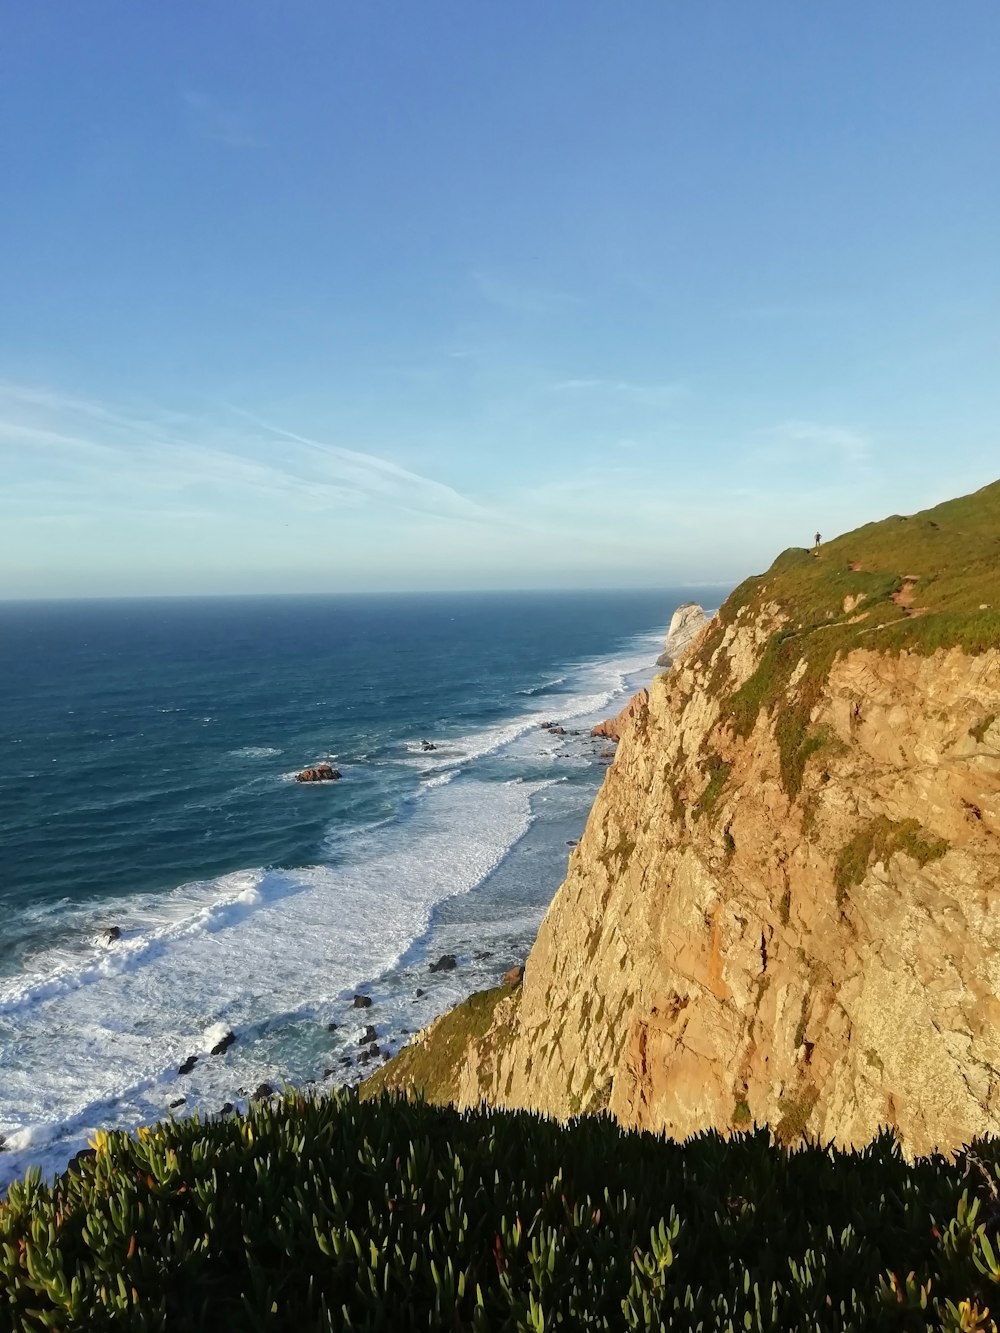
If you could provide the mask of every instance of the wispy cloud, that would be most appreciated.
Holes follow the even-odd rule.
[[[821,320],[837,318],[850,313],[853,307],[846,301],[819,300],[812,302],[778,301],[753,304],[734,308],[729,312],[730,318],[752,322],[775,322],[805,320]]]
[[[472,281],[479,295],[491,305],[508,312],[523,315],[547,315],[564,311],[580,304],[579,298],[571,293],[528,282],[489,270],[479,269],[472,273]]]
[[[672,382],[657,383],[595,377],[556,380],[548,385],[549,391],[556,394],[603,395],[622,397],[648,406],[660,406],[675,402],[684,395],[685,391],[683,384]]]
[[[797,420],[784,421],[767,433],[779,447],[805,454],[822,454],[836,456],[850,463],[863,463],[871,456],[872,442],[869,435],[858,430],[806,420]]]
[[[0,384],[0,451],[21,464],[5,489],[8,502],[40,486],[51,495],[76,496],[79,506],[113,507],[125,495],[142,504],[142,496],[154,497],[161,514],[189,507],[194,496],[200,505],[220,511],[232,508],[235,491],[314,513],[370,506],[463,523],[502,522],[501,517],[444,483],[378,455],[317,440],[230,408],[227,420],[201,419],[160,412],[135,414],[38,388]]]
[[[260,141],[247,114],[225,105],[216,98],[197,90],[185,89],[180,96],[192,131],[199,137],[234,148],[257,147]]]

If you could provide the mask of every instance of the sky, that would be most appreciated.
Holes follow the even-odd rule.
[[[0,598],[218,593],[674,586],[734,582],[767,566],[779,550],[977,488],[1000,475],[1000,7],[995,0],[838,0],[838,4],[581,0],[502,4],[493,0],[169,0],[0,0]]]

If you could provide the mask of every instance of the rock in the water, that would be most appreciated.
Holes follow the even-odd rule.
[[[635,694],[618,714],[593,727],[590,734],[594,737],[601,737],[618,741],[626,728],[633,724],[636,719],[644,715],[648,707],[649,695],[648,689],[642,689]],[[612,752],[602,752],[601,758]]]
[[[175,1109],[186,1102],[186,1097],[182,1096],[173,1100],[169,1104],[169,1109]]]
[[[427,740],[421,740],[421,749],[425,752],[436,751],[437,747],[435,744]]]
[[[417,987],[414,995],[418,998],[422,997],[427,993],[424,989]]]
[[[334,1032],[338,1030],[338,1024],[332,1021],[327,1024],[327,1031]]]
[[[368,1024],[358,1041],[358,1045],[366,1045],[375,1040],[377,1036],[374,1026]]]
[[[673,614],[665,641],[664,652],[657,658],[656,665],[662,667],[671,667],[687,649],[709,620],[702,607],[695,603],[684,603]]]
[[[121,929],[118,925],[113,925],[102,929],[100,937],[105,944],[113,943],[121,938]]]
[[[210,1054],[214,1056],[224,1054],[237,1039],[235,1034],[230,1030],[218,1043],[211,1048]]]
[[[198,1055],[191,1055],[185,1059],[178,1069],[178,1075],[185,1075],[191,1071],[198,1062]]]
[[[69,1161],[68,1166],[70,1169],[77,1168],[83,1161],[96,1156],[96,1150],[90,1147],[86,1147],[78,1151]]]
[[[444,954],[437,961],[429,964],[429,971],[433,973],[454,970],[458,964],[455,956],[450,954]]]
[[[4,1135],[0,1135],[0,1152],[6,1151],[6,1139]]]
[[[353,998],[353,1007],[357,1009],[362,1009],[371,1007],[372,1003],[372,997],[360,994],[356,994]]]
[[[220,1114],[230,1114],[234,1109],[233,1103],[227,1101],[220,1109]]]
[[[522,984],[525,970],[523,965],[517,965],[506,972],[503,978],[503,984],[509,986],[516,986]]]
[[[336,781],[341,778],[342,774],[328,763],[324,763],[305,768],[297,774],[295,780],[302,783],[310,783]]]
[[[253,1093],[251,1099],[256,1102],[265,1100],[274,1095],[274,1089],[266,1082],[260,1084]]]

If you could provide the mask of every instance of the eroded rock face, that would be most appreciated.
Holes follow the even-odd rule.
[[[730,692],[748,680],[783,616],[765,601],[652,684],[639,724],[628,727],[526,965],[523,987],[501,1001],[487,1065],[471,1041],[459,1074],[459,1103],[529,1107],[562,1117],[606,1106],[624,1124],[685,1136],[700,1129],[766,1123],[787,1140],[804,1132],[843,1144],[864,1144],[886,1123],[896,1128],[908,1152],[950,1149],[1000,1126],[1000,650],[885,654],[857,649],[834,661],[809,716],[816,738],[793,795],[783,774],[779,715],[761,711],[744,737],[720,722],[720,672]]]
[[[649,691],[644,688],[637,692],[615,716],[593,727],[590,735],[594,737],[604,737],[618,742],[627,727],[643,716],[648,705]]]
[[[664,646],[664,652],[657,658],[656,666],[668,668],[682,656],[708,622],[708,617],[701,606],[695,603],[686,603],[679,606],[672,616]]]

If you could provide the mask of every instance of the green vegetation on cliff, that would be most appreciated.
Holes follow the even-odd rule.
[[[638,1330],[957,1330],[995,1329],[986,1309],[1000,1298],[999,1143],[989,1142],[951,1163],[938,1156],[907,1164],[888,1135],[857,1154],[810,1147],[788,1154],[761,1131],[727,1139],[708,1133],[682,1144],[621,1129],[602,1116],[562,1125],[526,1113],[456,1112],[402,1100],[361,1101],[351,1092],[326,1098],[292,1095],[239,1116],[165,1124],[133,1138],[121,1133],[99,1137],[96,1151],[49,1188],[32,1175],[0,1205],[0,1329],[7,1330],[356,1330],[524,1333]]]
[[[857,529],[813,550],[793,548],[782,553],[765,574],[745,580],[727,600],[699,652],[706,663],[721,645],[728,627],[771,606],[782,621],[766,644],[757,669],[741,687],[730,692],[726,656],[716,657],[709,688],[724,697],[723,717],[739,737],[750,734],[762,709],[774,714],[784,788],[793,799],[800,790],[806,761],[825,743],[811,728],[810,718],[835,658],[854,649],[929,654],[941,648],[958,647],[972,654],[1000,645],[1000,481],[979,491],[909,517],[895,516]]]
[[[360,1087],[363,1100],[376,1097],[386,1090],[397,1089],[442,1104],[456,1102],[459,1098],[458,1078],[463,1064],[463,1057],[470,1042],[476,1043],[484,1073],[484,1087],[488,1086],[487,1065],[491,1073],[490,1050],[485,1041],[493,1026],[499,1002],[506,997],[520,998],[519,987],[502,985],[489,990],[475,993],[438,1019],[427,1041],[417,1039],[406,1046],[388,1064],[368,1078]],[[502,1044],[506,1034],[493,1029],[494,1044]]]

